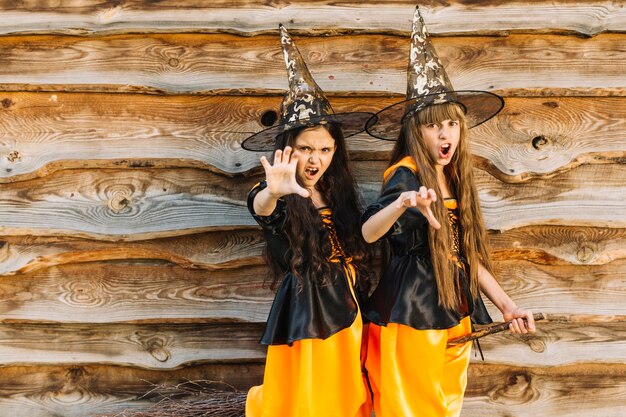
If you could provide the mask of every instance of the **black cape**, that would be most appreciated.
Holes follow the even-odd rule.
[[[390,259],[376,289],[365,306],[363,314],[370,321],[379,325],[385,325],[390,322],[406,325],[419,330],[432,329],[447,329],[458,325],[461,319],[469,314],[473,323],[487,324],[492,322],[480,294],[476,299],[472,299],[469,289],[468,280],[463,271],[459,267],[459,278],[462,291],[465,295],[468,312],[464,313],[447,309],[439,305],[436,280],[433,271],[428,240],[428,220],[415,208],[410,208],[401,216],[383,238],[388,239],[391,253]],[[382,209],[396,200],[403,191],[419,190],[420,185],[414,172],[409,168],[400,166],[385,183],[380,198],[367,208],[362,217],[362,223]]]
[[[285,230],[288,220],[285,203],[282,199],[278,201],[276,209],[270,216],[259,216],[254,213],[253,202],[257,193],[266,187],[266,182],[261,182],[252,189],[248,196],[248,209],[254,218],[262,228],[268,247],[274,259],[279,260],[281,266],[286,272],[277,290],[260,343],[267,345],[290,344],[298,340],[312,338],[325,339],[342,330],[351,326],[358,313],[357,302],[352,295],[344,269],[339,265],[343,275],[323,285],[318,285],[305,276],[299,286],[297,279],[289,269],[289,260],[292,254]],[[322,235],[327,236],[324,229]]]

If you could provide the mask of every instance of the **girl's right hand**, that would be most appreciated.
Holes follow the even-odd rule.
[[[296,173],[298,158],[297,152],[292,152],[292,148],[288,146],[283,150],[276,150],[274,157],[274,163],[272,166],[265,156],[261,156],[260,161],[265,171],[268,192],[270,196],[277,199],[285,195],[292,194],[297,194],[306,198],[310,197],[310,192],[296,182]]]
[[[428,221],[431,226],[435,229],[439,229],[441,225],[434,216],[430,207],[431,203],[437,201],[436,192],[423,186],[417,191],[412,190],[401,193],[396,202],[396,208],[408,208],[412,207],[417,208]]]

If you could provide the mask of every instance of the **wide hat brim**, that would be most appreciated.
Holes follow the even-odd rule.
[[[273,126],[259,132],[249,137],[243,142],[241,146],[248,151],[262,152],[274,150],[277,139],[279,136],[293,129],[304,127],[313,127],[324,124],[333,123],[340,125],[345,138],[352,136],[364,131],[367,123],[371,120],[376,120],[376,115],[368,112],[348,112],[346,113],[340,113],[315,116]]]
[[[366,131],[372,136],[383,140],[394,141],[398,138],[404,119],[415,112],[431,105],[451,102],[459,104],[465,111],[468,128],[473,128],[487,121],[499,113],[504,106],[503,98],[493,93],[477,90],[457,90],[424,95],[414,98],[401,101],[385,108],[376,113],[366,124]]]

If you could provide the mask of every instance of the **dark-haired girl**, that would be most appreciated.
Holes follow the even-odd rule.
[[[360,233],[360,206],[354,180],[350,171],[344,137],[363,131],[371,113],[335,113],[306,68],[293,42],[281,26],[282,45],[291,85],[281,105],[281,124],[249,137],[242,145],[247,150],[262,150],[272,143],[275,150],[272,163],[263,156],[261,162],[265,171],[265,179],[254,187],[248,197],[248,209],[263,230],[267,245],[266,255],[277,290],[261,341],[268,346],[263,385],[250,388],[246,404],[246,417],[370,417],[371,408],[362,372],[362,337],[364,330],[359,300],[367,278],[368,248]]]

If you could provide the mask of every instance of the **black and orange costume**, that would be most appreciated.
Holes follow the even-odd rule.
[[[332,211],[328,208],[319,209],[321,221],[320,239],[330,239],[332,250],[327,261],[334,264],[339,272],[338,277],[322,286],[305,277],[300,283],[289,268],[291,252],[284,225],[289,221],[284,201],[280,200],[271,216],[259,216],[254,213],[253,204],[255,195],[265,187],[263,181],[253,188],[248,197],[248,207],[255,220],[262,226],[268,247],[275,259],[283,259],[286,273],[277,291],[267,322],[261,343],[268,345],[268,350],[263,385],[251,388],[246,405],[246,416],[341,417],[370,417],[370,409],[365,384],[362,377],[360,356],[363,325],[357,299],[358,292],[355,268],[351,265],[351,258],[343,250],[332,220]]]
[[[448,255],[457,266],[457,287],[461,293],[462,308],[457,312],[439,306],[437,286],[431,263],[431,255],[428,243],[428,222],[416,208],[407,209],[383,238],[388,240],[391,252],[389,261],[378,285],[364,309],[364,316],[371,321],[368,354],[366,365],[375,393],[376,411],[382,416],[410,416],[439,417],[453,415],[460,409],[466,382],[466,374],[471,346],[466,344],[446,350],[447,340],[471,332],[471,322],[482,324],[490,323],[491,319],[481,298],[472,299],[467,280],[465,263],[459,237],[462,232],[456,224],[456,200],[446,200],[456,253]],[[386,171],[382,193],[378,200],[368,207],[362,216],[362,223],[397,199],[402,192],[420,189],[416,174],[417,168],[411,157],[407,157]]]

